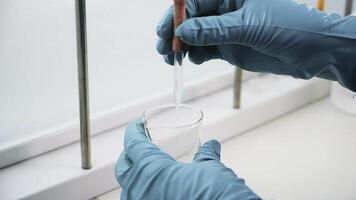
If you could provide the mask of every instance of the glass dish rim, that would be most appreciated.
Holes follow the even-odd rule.
[[[200,125],[204,118],[204,115],[202,111],[195,108],[189,105],[185,104],[179,104],[178,107],[183,107],[195,112],[196,114],[197,112],[200,116],[198,120],[190,124],[184,125],[183,126],[167,127],[161,126],[163,127],[154,127],[151,129],[157,129],[172,130],[177,129],[192,128],[197,126]],[[147,135],[150,139],[151,141],[151,138],[148,132],[147,119],[148,119],[147,115],[152,112],[156,110],[167,108],[173,108],[177,106],[174,104],[165,104],[167,105],[162,105],[151,108],[148,109],[144,111],[143,115],[143,119],[145,131]]]

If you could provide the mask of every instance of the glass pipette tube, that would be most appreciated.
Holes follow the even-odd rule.
[[[175,103],[177,107],[181,102],[183,90],[183,68],[182,64],[183,60],[183,53],[179,52],[176,52],[174,55],[174,87]]]

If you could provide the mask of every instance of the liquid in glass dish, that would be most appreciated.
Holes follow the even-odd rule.
[[[153,108],[146,111],[143,116],[145,127],[146,136],[163,151],[173,157],[185,162],[191,162],[194,156],[201,144],[201,125],[204,117],[202,112],[187,105],[179,104],[181,105],[166,105]]]

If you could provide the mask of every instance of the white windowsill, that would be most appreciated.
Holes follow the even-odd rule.
[[[75,120],[70,123],[49,129],[43,130],[40,136],[29,132],[27,137],[22,137],[18,140],[13,141],[6,143],[3,142],[0,146],[0,169],[3,167],[29,158],[63,146],[75,142],[79,141],[79,120]],[[158,93],[156,92],[146,94],[142,93],[140,98],[133,98],[132,96],[141,92],[128,92],[116,94],[116,97],[125,95],[135,100],[129,101],[123,101],[127,103],[118,104],[103,112],[98,113],[93,111],[91,114],[91,135],[96,135],[116,127],[123,125],[132,120],[142,115],[143,111],[151,107],[168,103],[173,102],[173,95],[170,89],[166,89]],[[217,72],[207,75],[201,77],[197,80],[189,80],[184,87],[184,91],[183,101],[187,101],[198,98],[205,95],[230,86],[233,84],[234,72],[233,70],[222,70],[224,71]],[[244,72],[244,80],[257,75],[256,73]],[[25,120],[22,125],[25,127],[34,122]],[[142,90],[148,90],[143,85]],[[162,88],[168,87],[167,85]],[[161,82],[164,84],[167,82]]]
[[[16,199],[20,198],[35,199],[88,199],[115,188],[118,187],[113,172],[115,162],[122,149],[122,134],[124,130],[124,126],[104,132],[105,133],[92,137],[92,151],[93,169],[89,170],[81,170],[80,161],[80,149],[78,143],[72,144],[62,148],[0,170],[0,199]],[[243,107],[240,111],[232,109],[232,88],[227,88],[193,101],[189,102],[189,104],[202,110],[206,116],[203,128],[204,140],[214,138],[223,141],[273,119],[284,114],[327,95],[329,91],[329,83],[321,80],[304,81],[283,77],[266,76],[262,77],[260,81],[249,81],[243,85],[242,103]]]

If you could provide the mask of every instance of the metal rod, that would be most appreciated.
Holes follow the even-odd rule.
[[[353,0],[346,0],[345,11],[345,16],[352,14],[353,2]]]
[[[78,79],[79,91],[80,120],[80,132],[81,154],[82,169],[91,169],[91,159],[90,136],[90,123],[88,85],[87,49],[86,36],[86,11],[85,0],[75,0],[75,8],[76,28],[77,50]]]
[[[238,67],[237,67],[235,71],[234,86],[234,108],[239,109],[241,106],[241,94],[242,78],[242,69]]]

